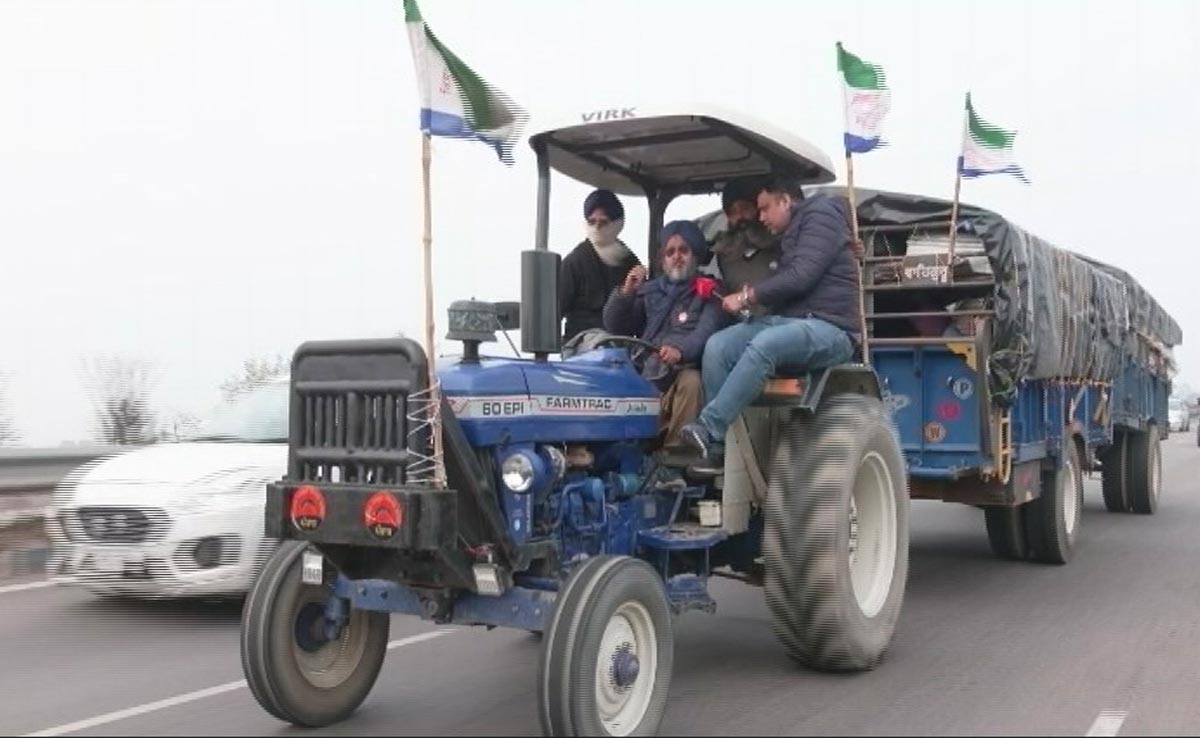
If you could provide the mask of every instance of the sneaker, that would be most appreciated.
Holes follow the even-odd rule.
[[[712,444],[707,429],[699,423],[690,423],[683,426],[679,432],[679,438],[683,447],[706,459],[710,456]]]

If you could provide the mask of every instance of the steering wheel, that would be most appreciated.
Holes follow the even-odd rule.
[[[609,346],[614,347],[623,347],[629,350],[631,361],[641,370],[644,366],[645,361],[659,351],[659,346],[639,338],[631,336],[613,334],[599,330],[581,332],[569,341],[563,348],[563,356],[574,355],[598,348]]]

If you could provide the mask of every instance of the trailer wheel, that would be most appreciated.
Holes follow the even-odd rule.
[[[241,627],[241,650],[243,670],[252,693],[266,711],[280,720],[304,727],[323,727],[343,720],[356,710],[374,685],[386,654],[390,620],[388,613],[351,610],[339,637],[331,642],[323,636],[324,607],[329,594],[328,587],[304,584],[301,580],[302,553],[309,548],[304,541],[290,541],[280,546],[263,568],[246,600]]]
[[[1161,446],[1158,428],[1152,425],[1147,430],[1131,434],[1129,449],[1129,481],[1128,486],[1130,510],[1136,513],[1149,515],[1155,513],[1160,495],[1162,482],[1162,469]]]
[[[655,734],[663,717],[672,673],[674,649],[671,611],[661,578],[647,563],[633,557],[604,555],[592,558],[573,573],[558,595],[554,615],[545,635],[538,677],[539,716],[544,735],[563,736],[618,736]]]
[[[1102,492],[1106,509],[1113,513],[1123,513],[1129,510],[1128,496],[1129,472],[1129,434],[1118,429],[1114,431],[1113,443],[1105,452],[1101,459],[1102,467]]]
[[[1051,564],[1065,564],[1071,560],[1077,539],[1082,506],[1082,476],[1077,445],[1070,436],[1066,434],[1063,441],[1063,448],[1059,466],[1055,471],[1043,474],[1041,496],[1023,506],[1025,517],[1024,521],[1033,560]]]
[[[1023,506],[989,506],[984,508],[986,528],[989,542],[994,553],[997,557],[1010,560],[1023,561],[1029,558],[1030,552],[1024,525]]]
[[[880,664],[892,641],[905,592],[909,561],[908,494],[905,463],[893,427],[882,403],[874,398],[850,394],[834,396],[811,415],[796,413],[788,420],[776,447],[764,514],[765,599],[771,613],[774,632],[791,658],[811,668],[832,671],[863,671]]]

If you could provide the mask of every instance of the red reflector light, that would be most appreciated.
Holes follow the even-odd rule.
[[[393,494],[385,491],[375,493],[369,498],[364,509],[364,524],[371,533],[378,538],[385,539],[391,538],[403,524],[403,510],[401,504]]]
[[[293,523],[297,528],[307,531],[315,530],[323,521],[326,516],[326,504],[324,496],[318,488],[310,485],[299,487],[292,495],[290,507],[290,516]]]

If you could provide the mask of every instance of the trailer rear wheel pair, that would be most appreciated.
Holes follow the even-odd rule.
[[[765,594],[775,634],[791,658],[811,668],[833,671],[873,669],[882,659],[894,633],[906,586],[908,567],[908,494],[903,457],[881,401],[849,394],[828,400],[815,415],[797,413],[789,420],[775,454],[765,511]],[[537,683],[538,718],[546,735],[647,735],[656,732],[666,707],[674,659],[672,611],[661,575],[643,560],[628,556],[600,555],[585,560],[561,586],[542,641]],[[322,618],[330,587],[303,584],[301,573],[305,541],[286,542],[265,567],[247,599],[242,628],[242,663],[254,696],[269,713],[286,722],[317,728],[346,719],[364,700],[378,676],[387,649],[389,614],[354,610],[339,631],[332,633]]]
[[[1083,495],[1082,472],[1077,444],[1069,439],[1065,444],[1061,460],[1056,470],[1042,474],[1040,495],[1032,501],[1016,507],[985,507],[985,520],[989,541],[994,552],[999,557],[1012,560],[1029,560],[1051,564],[1065,564],[1072,558],[1078,534]]]
[[[1069,443],[1058,471],[1043,475],[1041,496],[1029,503],[1016,507],[985,507],[985,517],[989,541],[997,557],[1014,560],[1032,560],[1044,563],[1065,564],[1070,560],[1075,544],[1082,505],[1082,471],[1077,444]],[[1156,511],[1162,483],[1160,434],[1154,425],[1143,431],[1116,429],[1113,443],[1102,456],[1102,495],[1109,512],[1130,512],[1152,515]]]
[[[1156,512],[1161,491],[1162,473],[1161,438],[1157,426],[1151,425],[1148,429],[1138,431],[1118,429],[1114,431],[1114,439],[1101,460],[1103,466],[1102,483],[1105,505],[1109,512],[1123,513],[1130,512],[1149,515]]]

